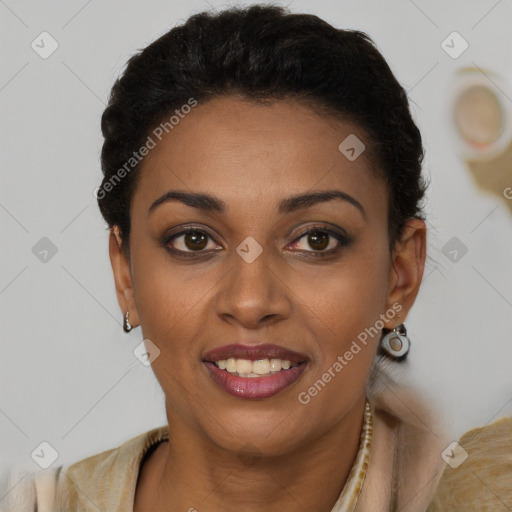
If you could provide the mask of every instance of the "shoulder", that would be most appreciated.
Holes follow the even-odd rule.
[[[470,430],[462,436],[458,442],[448,454],[448,457],[455,457],[453,464],[447,463],[435,493],[434,498],[429,508],[429,512],[438,512],[446,510],[470,512],[474,511],[491,510],[496,512],[512,510],[512,417],[507,417],[487,426]]]
[[[168,428],[164,426],[148,431],[127,441],[117,448],[111,449],[84,459],[73,464],[65,472],[66,480],[63,484],[60,500],[62,507],[66,510],[83,510],[88,510],[97,507],[102,510],[120,510],[133,498],[132,493],[135,489],[140,462],[150,446],[159,441],[168,437]]]
[[[106,472],[132,466],[138,462],[139,455],[142,455],[154,442],[167,435],[167,427],[164,426],[153,429],[130,439],[119,446],[102,452],[83,459],[69,466],[66,471],[67,476],[81,479],[82,475],[87,475],[88,479],[96,476],[100,470]]]
[[[54,512],[58,510],[100,510],[119,510],[121,504],[130,500],[130,490],[135,488],[140,461],[149,448],[155,443],[168,437],[168,429],[166,425],[146,432],[129,440],[117,447],[83,459],[68,466],[63,466],[38,472],[32,472],[19,468],[12,469],[8,474],[4,492],[0,496],[0,512]]]

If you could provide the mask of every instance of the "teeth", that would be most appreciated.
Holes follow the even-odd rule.
[[[282,369],[286,370],[297,365],[292,365],[289,360],[273,359],[264,359],[252,361],[251,360],[232,358],[224,360],[215,361],[216,366],[233,374],[237,373],[240,377],[257,377],[270,375],[276,373]]]
[[[235,358],[231,358],[226,361],[224,361],[226,365],[226,368],[225,368],[228,372],[233,373],[237,371],[237,365],[236,360]]]
[[[280,371],[282,368],[282,361],[279,359],[271,359],[270,362],[270,370],[273,371]]]
[[[243,359],[237,359],[236,362],[236,369],[237,373],[242,374],[247,374],[252,373],[253,369],[253,365],[252,361]]]
[[[266,374],[270,372],[270,363],[268,359],[265,359],[261,360],[257,360],[252,362],[252,372],[258,375],[262,375]]]

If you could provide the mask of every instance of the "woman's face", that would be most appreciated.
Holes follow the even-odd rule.
[[[181,424],[220,447],[237,452],[249,443],[263,454],[282,454],[322,435],[345,418],[364,398],[366,382],[381,335],[375,335],[375,326],[392,328],[402,322],[411,303],[403,304],[401,320],[388,312],[402,295],[397,284],[401,270],[394,269],[389,250],[387,218],[388,195],[386,185],[371,172],[366,150],[354,160],[340,151],[339,146],[350,135],[368,144],[357,126],[328,119],[291,100],[260,106],[229,96],[198,105],[165,135],[145,157],[131,206],[131,269],[123,259],[126,281],[121,285],[121,266],[114,267],[119,290],[124,285],[125,310],[129,308],[131,324],[141,324],[144,338],[155,344],[161,352],[151,365],[165,393],[169,424]],[[298,353],[299,370],[283,369],[272,377],[235,377],[216,367],[207,352],[233,343],[248,346],[271,344]],[[210,203],[172,199],[152,205],[170,191],[209,195],[224,209],[202,207]],[[341,197],[326,199],[289,201],[296,195],[340,191]],[[250,355],[232,350],[241,359],[275,359],[279,352]],[[193,227],[195,233],[183,233],[184,227]],[[220,357],[228,360],[230,349]]]

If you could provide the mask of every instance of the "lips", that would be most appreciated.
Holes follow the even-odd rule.
[[[221,360],[225,360],[230,358],[243,359],[254,361],[264,359],[271,359],[273,358],[290,361],[292,365],[296,365],[300,363],[306,362],[310,359],[305,355],[274,344],[247,345],[246,344],[232,344],[219,347],[207,352],[202,358],[204,362],[213,362]]]
[[[269,398],[289,387],[301,377],[310,359],[305,355],[274,344],[247,345],[241,344],[230,344],[209,351],[203,355],[203,362],[213,382],[221,389],[227,393],[238,398],[249,399],[260,399]],[[278,359],[291,362],[292,367],[288,369],[282,369],[270,375],[259,377],[242,377],[219,368],[214,362],[231,359],[230,358],[254,361],[266,359]]]

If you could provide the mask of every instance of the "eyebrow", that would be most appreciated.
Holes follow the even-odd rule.
[[[360,211],[364,218],[366,218],[366,213],[362,204],[353,197],[343,191],[337,190],[325,190],[294,195],[281,201],[278,207],[278,213],[285,214],[311,207],[317,204],[337,199],[347,202],[353,205]],[[177,191],[168,191],[163,195],[152,203],[148,211],[149,214],[160,205],[175,200],[179,201],[188,206],[196,208],[205,211],[215,212],[221,214],[227,210],[227,206],[225,202],[213,196],[203,193],[192,193]]]

